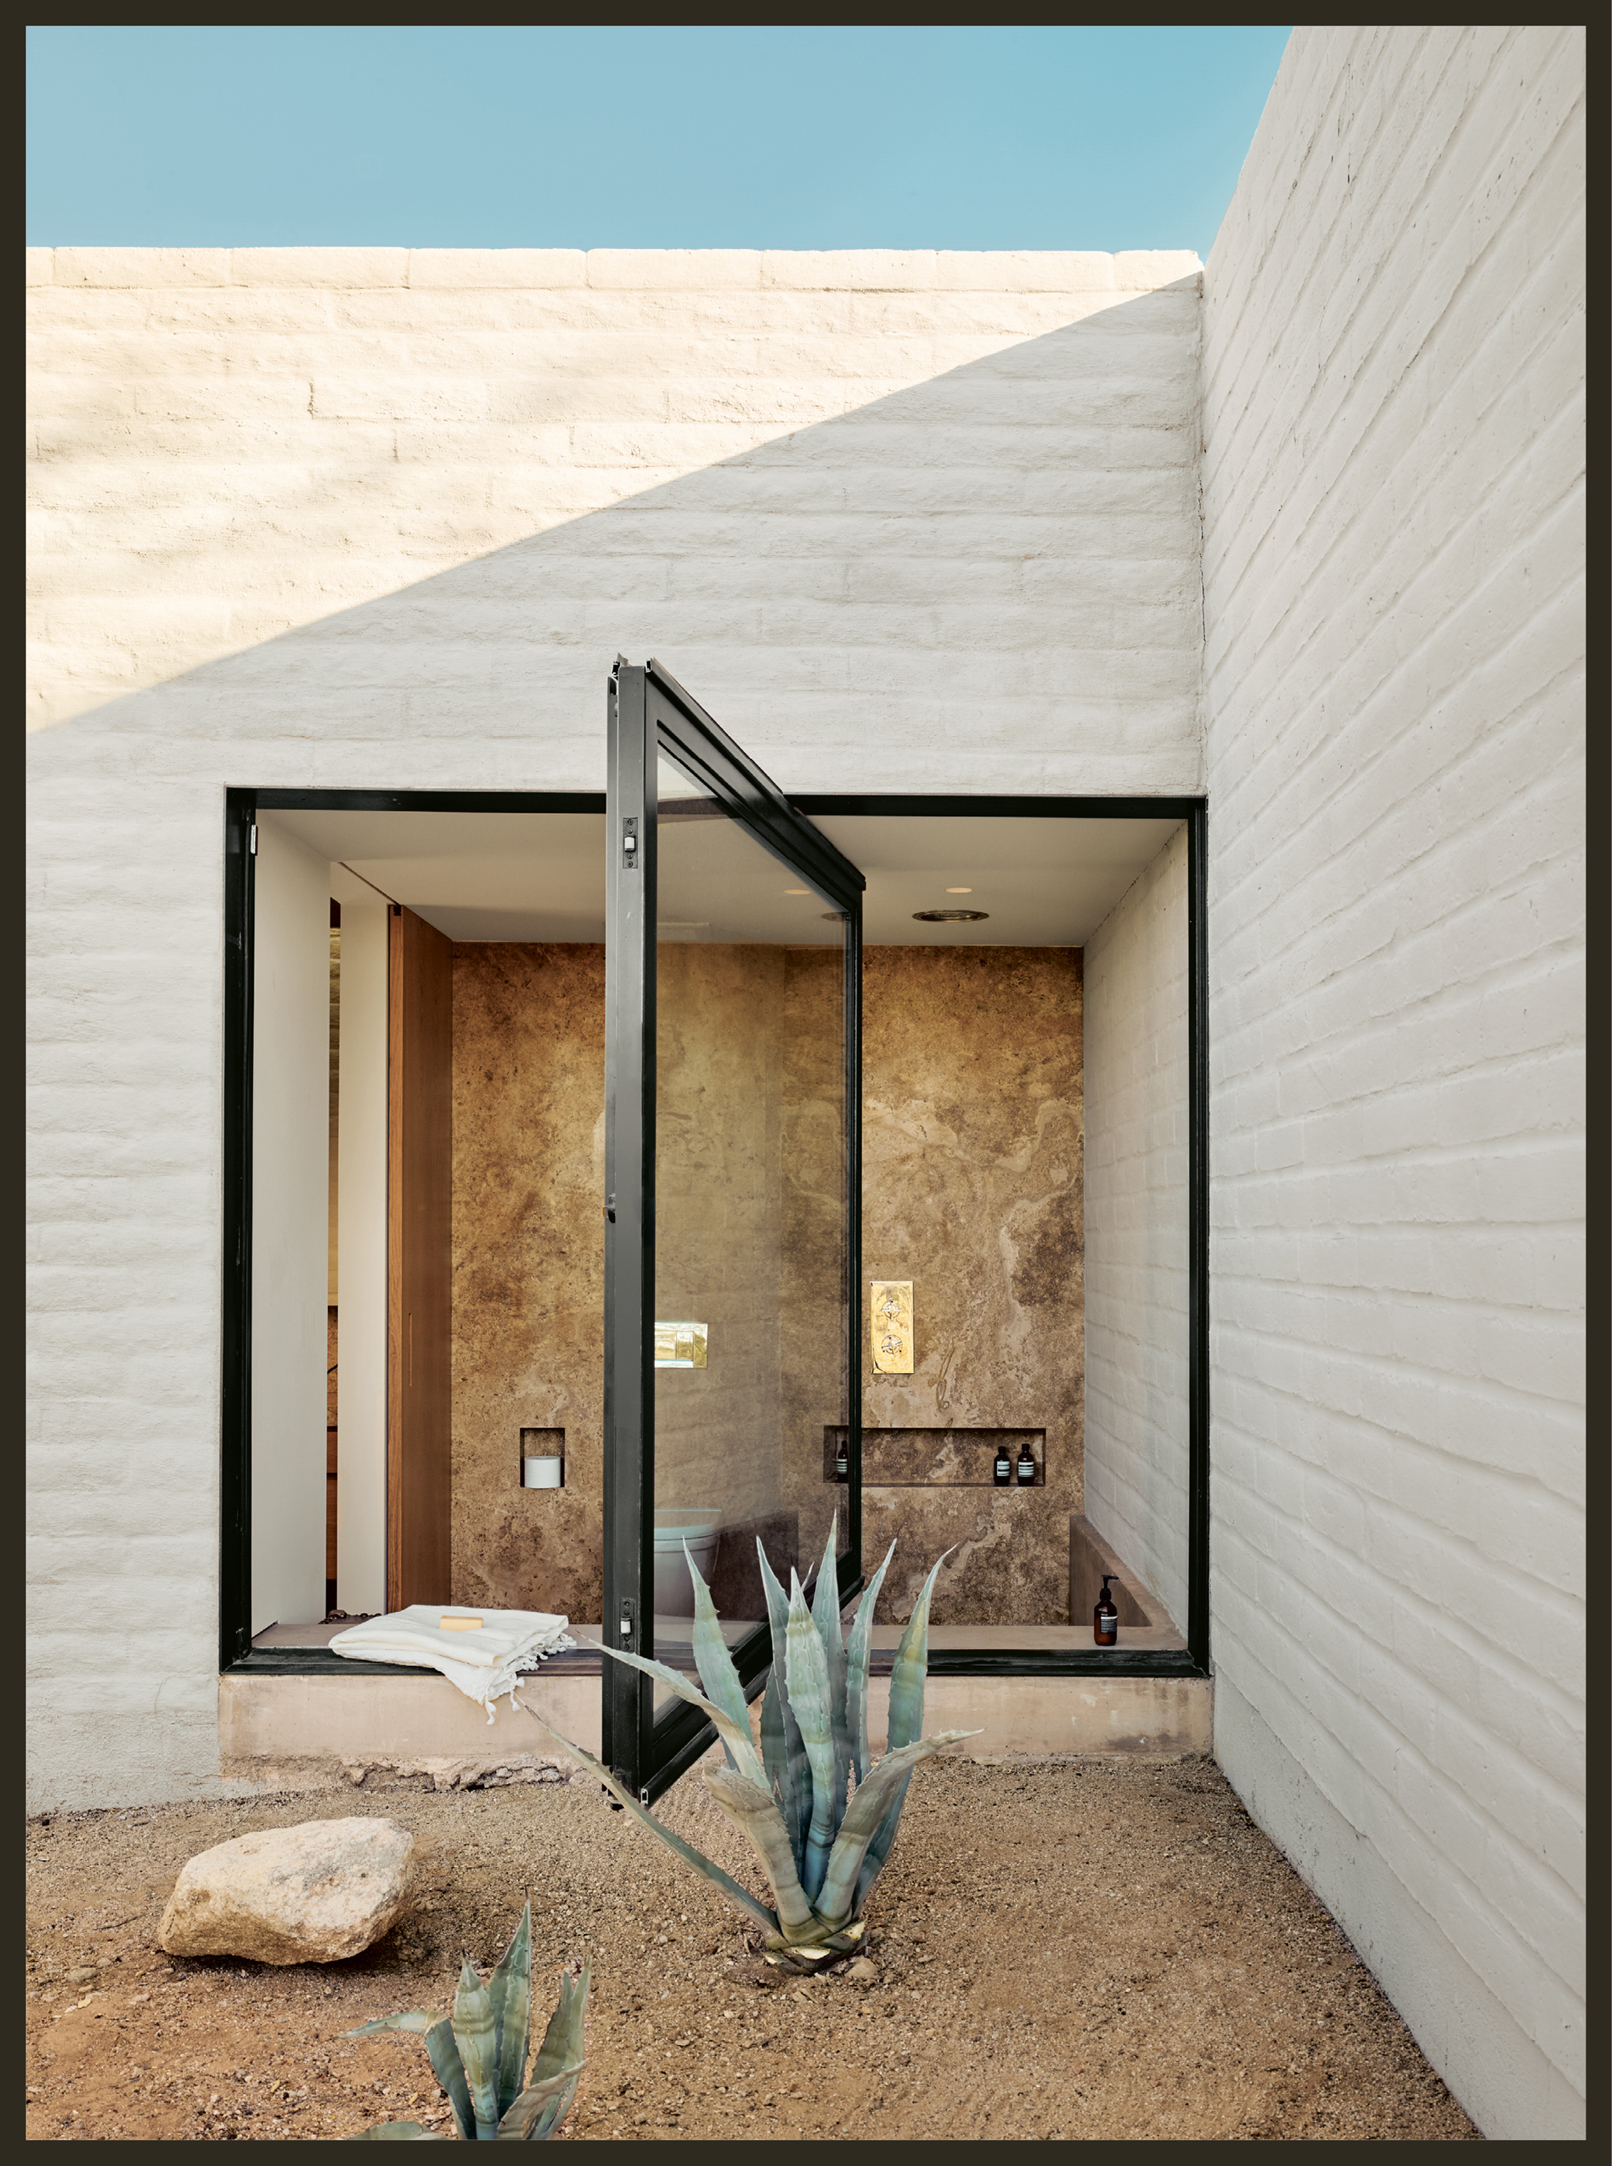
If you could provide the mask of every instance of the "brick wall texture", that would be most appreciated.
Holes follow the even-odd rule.
[[[1086,944],[1084,964],[1085,1264],[1086,1306],[1085,1509],[1089,1519],[1162,1600],[1178,1627],[1186,1629],[1188,1576],[1189,1257],[1186,829],[1180,828]]]
[[[368,782],[381,762],[396,786],[453,781],[468,759],[501,784],[597,787],[602,771],[602,676],[619,648],[658,656],[763,761],[798,787],[921,788],[922,762],[942,741],[953,788],[1125,791],[1198,787],[1197,258],[1190,253],[1068,254],[62,249],[32,252],[33,722],[96,714],[98,728],[228,741],[263,780]],[[129,694],[161,691],[161,719]]]
[[[1582,939],[1583,33],[1570,28],[1371,28],[1296,32],[1206,269],[1204,376],[1205,713],[1210,815],[1215,1640],[1218,1750],[1234,1783],[1345,1925],[1486,2135],[1510,2138],[1578,2133],[1583,2093]]]

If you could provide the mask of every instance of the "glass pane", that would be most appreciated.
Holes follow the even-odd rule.
[[[730,1645],[766,1618],[756,1541],[787,1588],[791,1566],[806,1574],[822,1551],[837,1502],[833,1435],[847,1420],[843,914],[662,759],[658,827],[654,1654],[688,1669],[694,1597],[683,1542],[709,1585]]]

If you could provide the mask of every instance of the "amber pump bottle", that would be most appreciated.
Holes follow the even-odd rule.
[[[1110,1647],[1117,1644],[1118,1613],[1116,1605],[1109,1591],[1109,1581],[1116,1575],[1104,1573],[1102,1581],[1102,1588],[1093,1613],[1094,1644],[1101,1647]]]
[[[1020,1447],[1017,1459],[1017,1480],[1020,1485],[1034,1485],[1036,1477],[1036,1463],[1030,1446],[1027,1442]]]
[[[1004,1441],[998,1444],[995,1456],[993,1474],[995,1484],[999,1486],[1010,1485],[1012,1480],[1012,1462],[1007,1445]]]

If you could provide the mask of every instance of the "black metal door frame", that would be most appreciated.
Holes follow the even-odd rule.
[[[662,750],[702,784],[712,799],[787,868],[812,882],[845,917],[846,1222],[845,1291],[848,1450],[846,1547],[838,1562],[842,1601],[861,1586],[860,1229],[860,1032],[862,875],[797,810],[696,701],[652,659],[641,667],[619,660],[608,687],[606,998],[606,1154],[604,1465],[604,1631],[614,1646],[642,1654],[653,1640],[654,1390],[653,1347],[655,1225],[657,766]],[[602,1759],[647,1804],[663,1792],[710,1746],[714,1733],[697,1708],[678,1701],[655,1718],[653,1681],[642,1672],[605,1659],[602,1686]],[[762,1690],[771,1656],[770,1631],[761,1623],[732,1652],[748,1695]]]

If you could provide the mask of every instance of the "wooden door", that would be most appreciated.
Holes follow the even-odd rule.
[[[452,946],[448,939],[408,909],[395,905],[390,920],[388,1170],[388,1371],[387,1606],[394,1611],[411,1604],[451,1600],[451,1404]]]

